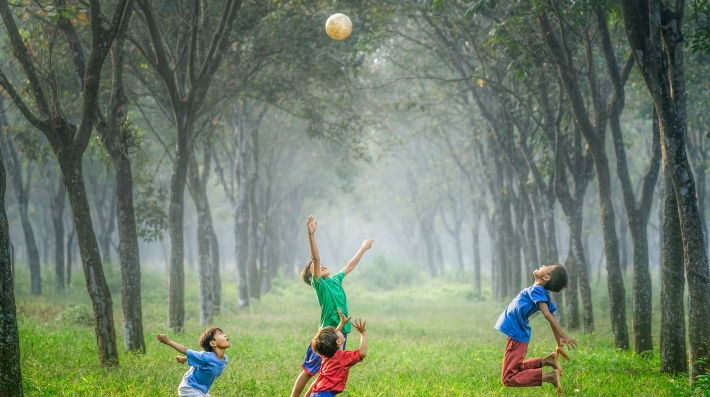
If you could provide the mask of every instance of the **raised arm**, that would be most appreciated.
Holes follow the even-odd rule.
[[[358,251],[355,255],[350,261],[342,270],[346,275],[350,272],[356,267],[365,251],[371,248],[373,241],[372,239],[368,239],[363,241],[362,245]]]
[[[320,279],[321,275],[321,267],[319,254],[315,240],[314,235],[316,230],[317,224],[312,215],[308,217],[307,226],[309,235],[309,239],[311,255],[313,263],[313,267],[312,274],[313,279]]]
[[[557,352],[562,355],[565,360],[569,361],[569,358],[562,348],[564,344],[567,348],[572,349],[576,347],[577,341],[568,337],[564,332],[552,313],[549,310],[547,302],[539,302],[538,304],[542,313],[549,323],[555,337],[557,344]]]
[[[366,325],[366,321],[359,319],[352,323],[352,327],[356,329],[361,335],[361,339],[360,343],[359,350],[360,359],[364,359],[367,354],[367,350]]]
[[[186,354],[187,349],[183,346],[177,343],[172,341],[164,334],[159,334],[158,333],[157,338],[161,343],[168,345],[172,347],[177,351],[182,354]]]

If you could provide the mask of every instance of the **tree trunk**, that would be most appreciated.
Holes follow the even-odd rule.
[[[187,115],[177,114],[176,120],[183,120],[178,125],[176,152],[170,183],[169,203],[169,232],[171,240],[169,270],[168,320],[167,327],[177,332],[182,332],[184,328],[185,307],[184,302],[185,285],[184,268],[184,193],[186,182],[189,155],[187,139],[188,132],[187,127]]]
[[[578,213],[570,219],[570,242],[571,254],[573,255],[582,303],[582,314],[585,333],[592,333],[595,329],[593,312],[592,295],[589,277],[589,270],[582,240],[582,231],[583,225],[582,208],[580,204]]]
[[[566,326],[572,330],[576,330],[580,328],[578,291],[577,287],[578,281],[576,264],[572,250],[571,243],[564,265],[568,274],[568,285],[565,290],[566,314],[567,312],[566,322],[567,320]]]
[[[22,171],[22,162],[17,154],[17,150],[14,145],[11,137],[6,135],[7,147],[5,150],[5,145],[0,145],[3,149],[3,155],[7,160],[7,165],[11,182],[17,199],[20,218],[24,234],[25,242],[29,264],[31,284],[31,291],[32,295],[41,295],[41,272],[39,251],[32,226],[30,222],[28,210],[30,189],[33,172],[33,163],[28,161],[26,178],[23,178]],[[0,123],[6,124],[4,116],[1,118]]]
[[[189,159],[188,177],[190,182],[188,186],[196,209],[197,223],[197,241],[198,259],[199,293],[200,325],[207,325],[212,323],[214,318],[214,303],[212,265],[210,255],[212,235],[211,224],[211,215],[206,193],[206,181],[210,164],[206,163],[202,176],[200,173],[194,152]],[[209,161],[210,156],[206,155],[204,160]]]
[[[480,226],[480,220],[481,216],[476,213],[476,209],[474,209],[473,220],[472,232],[473,266],[473,280],[474,288],[479,296],[481,293],[481,269],[480,246],[479,234]]]
[[[66,286],[70,286],[71,284],[72,271],[73,261],[73,249],[75,244],[74,240],[76,236],[76,230],[73,226],[66,243]]]
[[[209,226],[210,234],[209,236],[210,240],[210,252],[212,271],[213,300],[214,308],[214,315],[218,316],[220,313],[222,291],[220,271],[220,264],[219,241],[213,227],[211,217]]]
[[[113,159],[114,163],[116,182],[116,216],[118,225],[119,241],[119,252],[122,276],[122,303],[123,315],[124,349],[128,351],[144,353],[146,349],[143,332],[142,316],[140,258],[136,222],[133,199],[133,179],[130,161],[124,152]]]
[[[60,180],[57,194],[53,197],[51,205],[55,239],[55,279],[57,292],[63,292],[65,289],[65,282],[64,277],[65,273],[64,240],[65,231],[64,228],[64,210],[66,193],[63,185]]]
[[[86,194],[81,163],[81,156],[77,159],[60,160],[60,164],[67,189],[72,210],[83,266],[87,289],[92,301],[95,320],[95,331],[100,362],[102,366],[117,366],[119,362],[113,318],[113,312],[111,294],[105,279],[98,246],[91,219],[89,205]]]
[[[661,296],[661,322],[660,345],[661,373],[675,374],[687,372],[688,366],[686,347],[686,334],[684,304],[684,293],[685,281],[682,237],[681,233],[678,207],[672,181],[670,177],[670,164],[664,162],[662,177],[663,228],[662,241],[662,273]]]
[[[19,397],[23,396],[21,368],[19,335],[16,316],[17,312],[15,303],[9,227],[5,205],[6,177],[4,160],[0,152],[0,335],[2,335],[2,343],[0,343],[0,394],[4,396]]]

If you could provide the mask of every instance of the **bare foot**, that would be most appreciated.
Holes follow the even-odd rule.
[[[559,371],[559,375],[562,376],[563,372],[559,358],[558,354],[555,352],[553,352],[549,354],[549,355],[542,359],[542,366],[549,366]]]
[[[562,388],[560,382],[560,374],[559,370],[556,369],[549,373],[543,374],[543,378],[542,381],[545,382],[550,383],[555,387],[557,392],[557,396],[560,397],[562,394]]]
[[[557,392],[557,396],[560,397],[562,396],[562,388],[560,384],[560,377],[561,375],[559,370],[555,369],[551,374],[552,378],[550,382],[553,386],[555,386]]]
[[[187,362],[187,358],[185,357],[180,356],[176,356],[176,361],[181,364],[183,364]]]

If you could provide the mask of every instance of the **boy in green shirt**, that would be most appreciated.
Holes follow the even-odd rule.
[[[345,276],[356,267],[365,251],[372,247],[373,240],[369,239],[364,241],[356,254],[344,268],[331,277],[328,268],[320,264],[320,259],[314,236],[316,229],[317,223],[311,214],[307,223],[312,261],[306,265],[301,273],[301,279],[315,290],[321,309],[320,328],[329,326],[338,327],[341,318],[338,312],[339,308],[346,318],[348,314],[347,301],[346,295],[342,287],[342,281]],[[309,380],[319,371],[321,363],[321,357],[314,352],[309,342],[304,361],[302,365],[303,370],[297,379],[292,390],[291,397],[299,397]],[[348,322],[341,331],[347,340],[347,335],[350,331],[351,326]]]

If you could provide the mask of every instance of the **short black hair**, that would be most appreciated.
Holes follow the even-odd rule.
[[[330,326],[320,329],[311,343],[311,348],[318,354],[327,358],[332,358],[338,349],[337,340],[338,342],[338,334],[335,328]]]
[[[567,287],[568,283],[568,275],[565,267],[561,264],[552,265],[553,269],[550,273],[550,280],[545,284],[544,289],[554,292],[559,292],[563,289]]]
[[[303,269],[300,275],[303,282],[310,286],[311,284],[312,286],[311,279],[312,275],[310,267],[313,262],[314,261],[310,261]]]
[[[198,340],[198,344],[202,347],[204,351],[208,352],[212,352],[213,350],[210,342],[214,340],[217,332],[223,333],[222,329],[215,327],[211,327],[204,331]]]

